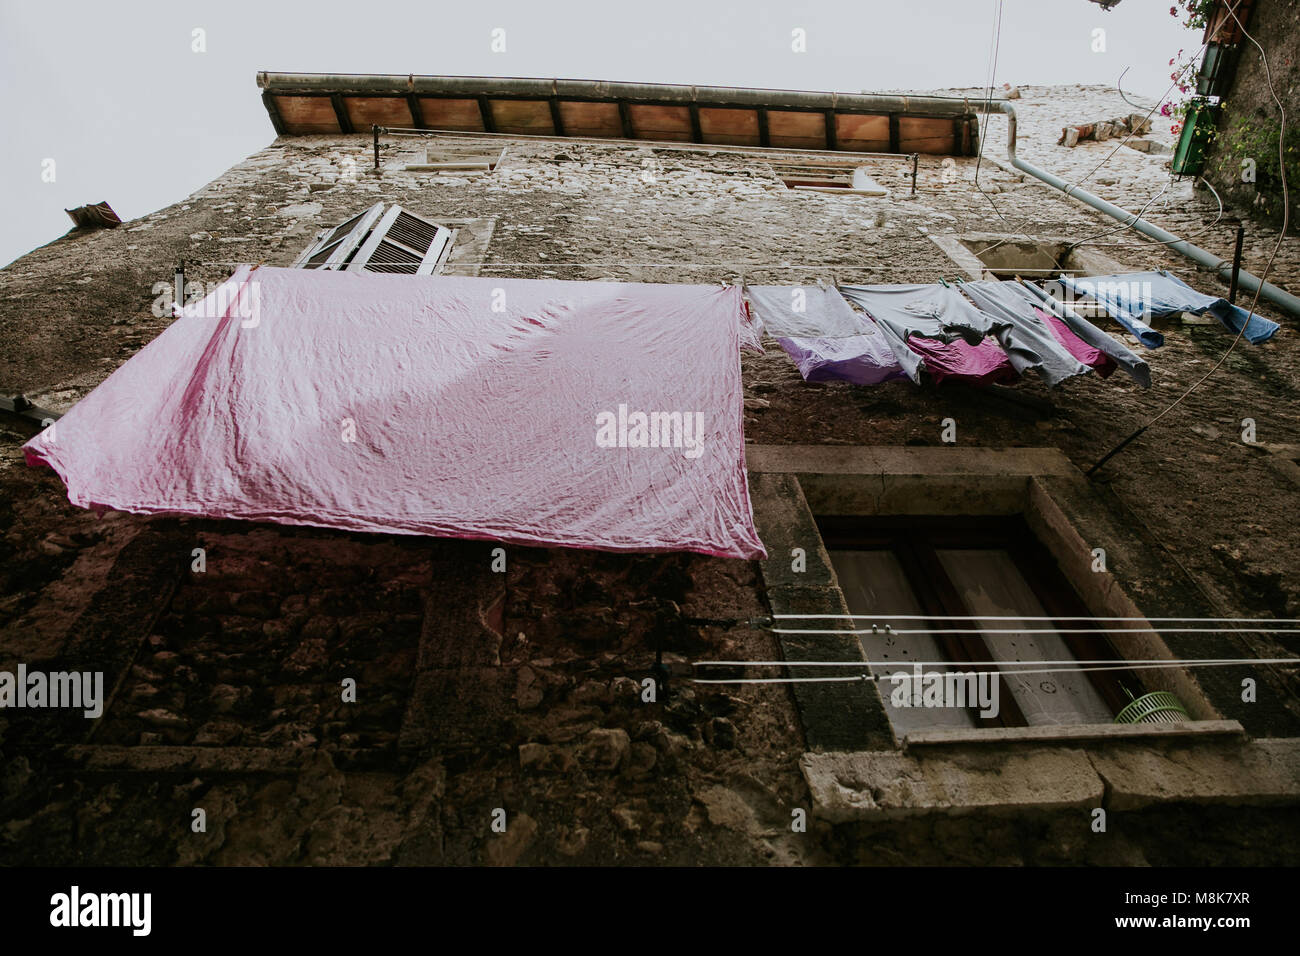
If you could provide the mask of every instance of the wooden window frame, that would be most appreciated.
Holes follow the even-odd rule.
[[[458,175],[481,175],[494,173],[504,159],[506,151],[504,146],[498,149],[474,149],[465,145],[466,156],[489,158],[480,160],[444,158],[464,144],[445,144],[427,143],[425,147],[424,162],[408,163],[404,166],[405,171],[415,172],[448,173]],[[446,153],[443,159],[432,159],[429,155],[430,148],[437,150],[441,149]]]
[[[337,246],[325,262],[314,266],[309,264],[311,259],[331,244],[330,240],[347,219],[341,223],[318,231],[313,240],[292,264],[292,268],[340,270],[347,266],[353,254],[373,228],[382,215],[385,203],[379,202],[361,213],[356,222],[346,235],[339,240],[335,240]]]
[[[952,664],[997,664],[981,636],[944,634],[945,617],[972,615],[936,553],[941,549],[998,549],[1006,552],[1050,617],[1087,617],[1092,616],[1051,555],[1020,516],[976,517],[907,517],[829,516],[816,518],[826,550],[886,550],[892,552],[900,564],[927,618],[927,626],[936,630],[935,639]],[[1146,691],[1142,683],[1129,667],[1118,666],[1083,672],[1113,714]],[[1098,629],[1098,635],[1059,634],[1075,660],[1118,660],[1122,657],[1098,623],[1068,621],[1056,625],[1065,629]],[[1000,677],[1001,712],[994,718],[982,718],[977,708],[969,708],[977,727],[1028,725],[1004,678]]]
[[[374,227],[353,259],[345,266],[348,271],[362,271],[383,272],[387,274],[404,274],[427,275],[436,274],[450,254],[455,231],[416,214],[394,203]],[[387,270],[374,270],[366,268],[384,241],[414,256],[422,257],[414,273],[394,272]],[[422,251],[394,238],[390,233],[398,218],[403,214],[435,229],[435,236],[429,248]]]
[[[379,202],[354,218],[355,222],[344,236],[336,238],[338,231],[351,220],[318,231],[312,241],[292,263],[292,268],[323,269],[342,271],[366,271],[389,274],[435,275],[444,267],[453,247],[457,230],[429,220],[395,204],[385,209],[385,202]],[[420,259],[413,272],[368,268],[383,242]],[[433,229],[434,237],[428,249],[420,250],[397,238],[392,234],[394,226],[403,215]],[[311,259],[333,245],[333,250],[324,262],[313,265]]]

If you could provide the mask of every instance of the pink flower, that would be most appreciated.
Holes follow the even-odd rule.
[[[1166,102],[1161,106],[1160,111],[1161,115],[1167,117],[1172,114],[1172,107],[1170,103]]]
[[[1174,6],[1170,6],[1170,15],[1176,17],[1178,14],[1177,8]]]

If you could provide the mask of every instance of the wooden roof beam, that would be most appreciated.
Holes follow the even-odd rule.
[[[485,131],[491,133],[496,133],[495,124],[492,113],[490,99],[484,95],[478,95],[477,99],[481,120]]]
[[[426,129],[426,125],[423,114],[423,110],[418,97],[413,93],[408,93],[406,99],[415,129]]]
[[[352,134],[354,131],[342,94],[336,92],[330,94],[330,98],[341,132],[345,134]]]

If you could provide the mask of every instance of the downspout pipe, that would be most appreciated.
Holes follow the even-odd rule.
[[[1164,244],[1197,264],[1212,270],[1223,279],[1231,281],[1233,263],[1196,246],[1124,209],[1080,188],[1041,168],[1016,156],[1017,120],[1014,108],[1009,102],[999,101],[996,106],[1008,116],[1008,156],[1013,166],[1061,191],[1067,196],[1075,198],[1147,236]],[[1238,276],[1238,286],[1250,293],[1259,292],[1261,297],[1294,316],[1300,317],[1300,298],[1242,269]]]

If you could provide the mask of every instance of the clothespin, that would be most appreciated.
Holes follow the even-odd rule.
[[[173,298],[173,317],[179,317],[183,311],[185,300],[185,286],[186,282],[185,275],[184,261],[182,258],[175,269],[174,277]]]
[[[939,281],[941,285],[942,285],[946,288],[949,288],[948,284],[944,278],[940,277]]]

